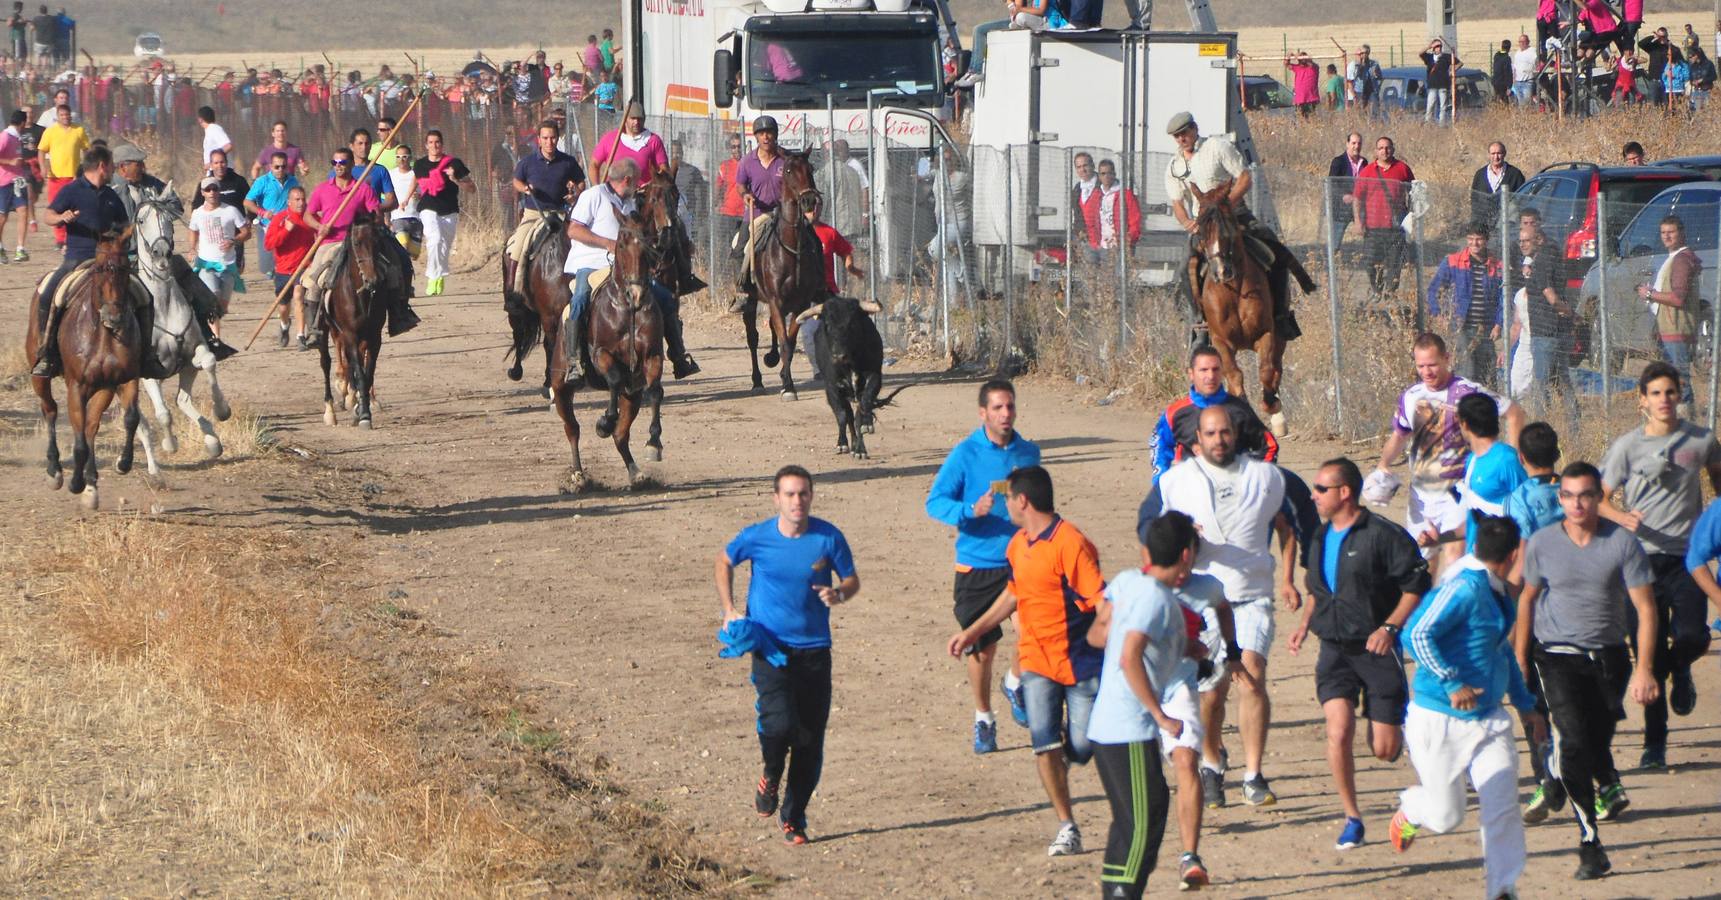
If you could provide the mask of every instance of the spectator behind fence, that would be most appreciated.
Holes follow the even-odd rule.
[[[1466,247],[1442,259],[1427,289],[1428,315],[1445,323],[1445,332],[1454,335],[1454,368],[1461,377],[1491,387],[1496,385],[1497,341],[1502,334],[1501,296],[1503,272],[1501,261],[1490,254],[1489,228],[1473,222],[1466,237]],[[1443,317],[1440,296],[1450,287],[1453,303]]]
[[[1610,104],[1615,105],[1625,105],[1644,102],[1647,98],[1637,85],[1638,67],[1638,60],[1636,56],[1628,53],[1620,57],[1616,64],[1615,73],[1615,83]]]
[[[1471,226],[1480,226],[1490,232],[1499,227],[1501,194],[1516,193],[1527,180],[1520,170],[1506,161],[1507,151],[1503,142],[1495,141],[1488,146],[1489,161],[1474,174],[1471,186]]]
[[[1668,65],[1669,51],[1674,49],[1669,41],[1667,29],[1663,27],[1657,29],[1655,33],[1639,42],[1638,47],[1646,56],[1653,102],[1663,103],[1665,99],[1664,89],[1662,85],[1665,71]]]
[[[1333,158],[1329,166],[1328,179],[1341,179],[1334,183],[1332,191],[1332,207],[1329,217],[1332,231],[1331,242],[1336,248],[1340,243],[1346,229],[1354,219],[1353,194],[1356,180],[1369,161],[1362,153],[1363,136],[1358,132],[1352,132],[1347,136],[1345,151]]]
[[[33,53],[38,65],[47,66],[51,64],[51,59],[57,39],[58,27],[58,17],[50,14],[47,5],[39,5],[39,13],[32,21],[31,25],[33,33]]]
[[[1377,297],[1395,292],[1401,277],[1406,234],[1400,224],[1407,212],[1409,186],[1415,177],[1409,165],[1395,156],[1395,144],[1390,137],[1382,136],[1376,142],[1376,160],[1363,168],[1353,189],[1353,215],[1363,229],[1368,247],[1371,291]]]
[[[24,5],[22,0],[15,0],[12,6],[12,11],[7,22],[9,38],[9,48],[14,59],[20,63],[26,60],[28,53],[28,35],[29,21],[24,12]]]
[[[1690,381],[1692,359],[1698,325],[1699,285],[1702,266],[1697,254],[1687,245],[1684,222],[1678,215],[1668,215],[1660,221],[1659,234],[1668,255],[1655,272],[1653,281],[1637,284],[1636,294],[1648,305],[1655,319],[1658,339],[1664,359],[1680,373],[1682,387],[1682,401],[1688,403],[1692,400]]]
[[[1504,104],[1511,102],[1511,93],[1514,80],[1513,74],[1512,45],[1510,39],[1503,39],[1500,44],[1499,50],[1493,55],[1490,81],[1497,101]]]
[[[1322,95],[1325,106],[1330,110],[1336,110],[1345,108],[1345,81],[1339,74],[1336,64],[1327,64],[1326,69],[1326,76],[1322,91]]]
[[[1688,79],[1690,104],[1693,111],[1704,108],[1717,76],[1716,67],[1708,55],[1699,47],[1694,47],[1688,55],[1689,81]]]
[[[1574,427],[1578,420],[1578,405],[1570,374],[1570,360],[1573,343],[1573,311],[1562,295],[1565,280],[1559,275],[1560,256],[1546,240],[1539,214],[1523,214],[1521,218],[1518,246],[1520,261],[1513,269],[1516,289],[1524,292],[1529,321],[1532,364],[1532,411],[1540,418],[1547,418],[1557,389],[1567,417],[1567,428]]]
[[[1358,105],[1370,111],[1372,118],[1384,118],[1384,111],[1378,107],[1378,93],[1384,76],[1380,64],[1372,59],[1370,46],[1364,43],[1358,50],[1357,58],[1347,66],[1347,79],[1351,87],[1352,96]]]
[[[1420,57],[1425,66],[1426,107],[1424,121],[1446,122],[1453,99],[1452,94],[1453,75],[1459,63],[1454,55],[1447,51],[1442,38],[1434,38]]]
[[[1525,34],[1520,34],[1516,49],[1511,53],[1512,75],[1512,93],[1515,101],[1520,105],[1528,104],[1533,99],[1534,85],[1538,56],[1536,49],[1530,45],[1530,38]]]
[[[1291,74],[1293,87],[1293,103],[1304,117],[1311,116],[1319,104],[1319,93],[1318,89],[1319,69],[1305,51],[1298,50],[1295,54],[1285,57],[1284,64]]]
[[[1622,146],[1621,155],[1624,166],[1646,166],[1646,155],[1643,147],[1638,141],[1628,141]]]
[[[1098,163],[1098,185],[1084,203],[1082,210],[1089,241],[1087,256],[1090,261],[1097,262],[1121,246],[1123,237],[1132,248],[1141,238],[1141,212],[1136,196],[1118,181],[1114,160],[1104,159]]]
[[[1689,80],[1689,67],[1682,52],[1677,48],[1669,48],[1667,62],[1662,74],[1662,89],[1666,108],[1670,111],[1681,111],[1689,101],[1686,96]]]

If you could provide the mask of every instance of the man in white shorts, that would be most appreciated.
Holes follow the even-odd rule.
[[[1410,491],[1406,528],[1429,556],[1440,545],[1440,562],[1450,562],[1462,555],[1463,545],[1457,534],[1466,517],[1454,489],[1466,469],[1470,450],[1458,427],[1457,406],[1464,397],[1479,393],[1496,399],[1507,444],[1515,447],[1525,417],[1517,404],[1451,372],[1451,358],[1443,338],[1426,331],[1413,344],[1413,358],[1419,380],[1402,393],[1392,418],[1392,432],[1383,448],[1379,464],[1364,485],[1364,497],[1376,505],[1386,505],[1397,486],[1389,467],[1407,448]]]
[[[1157,488],[1163,510],[1183,512],[1195,522],[1203,538],[1194,571],[1217,578],[1230,605],[1242,670],[1232,679],[1221,678],[1200,696],[1205,742],[1201,777],[1208,806],[1223,806],[1223,747],[1220,739],[1229,684],[1234,679],[1242,688],[1239,730],[1243,736],[1245,761],[1244,800],[1250,805],[1271,805],[1277,801],[1261,771],[1271,710],[1266,690],[1267,657],[1275,636],[1273,597],[1275,585],[1291,610],[1299,609],[1302,598],[1292,582],[1296,550],[1293,531],[1282,510],[1285,493],[1284,476],[1276,465],[1236,454],[1231,419],[1222,407],[1209,407],[1198,419],[1197,453],[1163,474]],[[1283,569],[1276,579],[1271,537],[1278,534]],[[1239,657],[1227,654],[1228,660],[1214,659],[1215,666]]]

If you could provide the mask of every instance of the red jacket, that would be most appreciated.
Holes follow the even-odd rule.
[[[1117,192],[1110,195],[1115,223],[1118,218],[1116,214],[1117,198],[1122,198],[1125,215],[1127,240],[1132,247],[1140,240],[1142,227],[1140,206],[1133,192],[1120,187]],[[1082,205],[1082,211],[1090,246],[1096,249],[1102,249],[1101,205],[1105,196],[1103,189],[1097,187]]]
[[[302,259],[310,250],[317,230],[308,225],[299,214],[286,209],[275,214],[265,234],[264,245],[275,256],[275,270],[280,273],[290,273],[296,271]],[[294,227],[290,230],[283,225],[290,221]]]

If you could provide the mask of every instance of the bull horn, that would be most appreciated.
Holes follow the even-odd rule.
[[[876,301],[868,299],[858,301],[859,308],[864,312],[870,315],[875,315],[882,312],[882,304]]]
[[[812,306],[795,316],[795,321],[816,318],[822,313],[823,303],[819,303]]]

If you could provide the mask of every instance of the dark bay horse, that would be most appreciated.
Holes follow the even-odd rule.
[[[354,220],[345,239],[344,255],[329,289],[325,292],[326,318],[317,344],[325,383],[325,424],[336,424],[331,378],[331,345],[339,357],[338,366],[344,397],[350,397],[354,425],[364,429],[372,428],[372,401],[383,328],[391,302],[380,293],[388,289],[379,276],[377,261],[378,241],[392,240],[373,218],[364,215]]]
[[[765,303],[771,334],[771,345],[763,361],[767,368],[778,365],[780,347],[782,396],[790,400],[798,398],[790,369],[800,325],[795,318],[826,294],[822,249],[816,234],[804,216],[818,200],[812,167],[807,153],[786,153],[782,178],[782,196],[773,230],[765,233],[755,250],[750,301],[743,308],[744,325],[752,362],[752,386],[757,390],[764,388],[757,352],[759,337],[756,321],[759,302]]]
[[[550,356],[554,346],[560,343],[559,334],[562,314],[571,299],[570,289],[563,279],[563,266],[568,255],[570,245],[563,218],[556,214],[548,223],[550,229],[528,261],[516,274],[516,292],[504,296],[504,306],[512,333],[511,353],[514,361],[506,373],[509,380],[518,381],[523,377],[523,362],[535,343],[542,343],[545,356],[545,379],[543,390],[546,398],[551,397],[558,381],[552,380]]]
[[[61,374],[66,386],[66,401],[73,430],[73,467],[69,490],[80,495],[84,508],[95,509],[99,506],[95,441],[102,416],[117,394],[122,406],[125,437],[115,470],[123,474],[131,469],[139,419],[138,394],[143,338],[131,291],[131,272],[124,247],[132,229],[128,228],[119,237],[100,241],[92,264],[74,285],[77,274],[67,275],[61,284],[66,297],[56,338]],[[47,472],[55,491],[64,483],[55,431],[58,408],[52,395],[52,378],[32,377],[32,386],[38,397],[47,434]],[[25,354],[34,359],[44,324],[37,321],[38,301],[32,298]]]
[[[589,308],[591,369],[587,385],[610,392],[607,408],[595,425],[599,437],[612,437],[628,472],[630,486],[638,486],[645,480],[629,449],[630,430],[642,405],[651,405],[651,420],[647,456],[650,461],[662,460],[660,405],[662,400],[663,324],[656,299],[652,296],[651,273],[655,263],[642,218],[637,212],[624,218],[609,279],[593,291]],[[577,494],[589,484],[579,448],[579,427],[572,407],[572,391],[556,391],[554,401],[572,452],[572,464],[566,489]],[[556,340],[551,349],[553,383],[560,384],[567,367],[565,342]]]
[[[1205,261],[1190,260],[1190,286],[1199,286],[1198,301],[1212,341],[1221,358],[1222,371],[1228,391],[1235,396],[1245,397],[1243,374],[1236,361],[1238,351],[1254,348],[1258,358],[1264,406],[1274,435],[1283,436],[1287,425],[1281,409],[1279,391],[1286,340],[1276,332],[1273,300],[1268,269],[1252,256],[1229,198],[1230,181],[1207,192],[1197,191],[1200,207],[1192,242]]]

